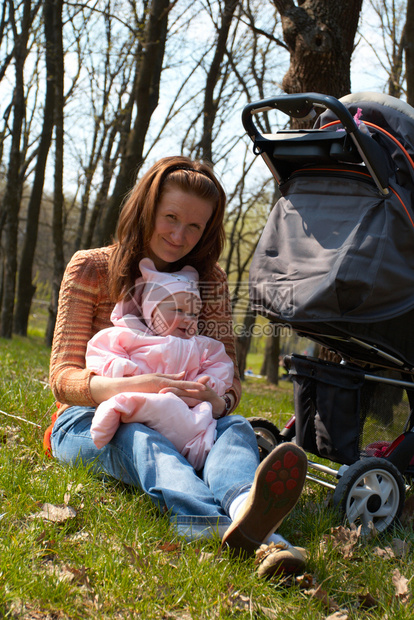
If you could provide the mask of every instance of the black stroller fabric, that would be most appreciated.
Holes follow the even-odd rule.
[[[306,450],[337,463],[351,464],[360,459],[360,438],[362,423],[360,418],[361,390],[364,380],[364,373],[358,370],[294,355],[288,358],[288,367],[293,378],[294,390],[296,442]]]
[[[414,308],[414,230],[396,196],[382,197],[373,185],[363,180],[342,178],[339,174],[332,173],[321,177],[304,174],[287,182],[283,188],[284,194],[271,213],[256,251],[251,270],[251,282],[254,292],[253,301],[262,305],[274,318],[299,321],[327,321],[338,320],[370,322],[394,317]]]
[[[295,172],[280,188],[282,195],[272,211],[256,250],[250,270],[250,296],[253,309],[277,322],[289,323],[299,331],[301,327],[325,333],[333,326],[333,336],[337,328],[397,352],[410,364],[414,364],[414,349],[412,345],[414,333],[414,170],[410,156],[414,151],[414,109],[412,119],[402,111],[370,101],[346,103],[345,98],[344,103],[354,115],[358,108],[362,109],[361,121],[380,123],[403,143],[406,153],[385,133],[367,125],[372,137],[382,146],[389,173],[389,195],[382,196],[363,166],[341,164],[319,167],[309,165]],[[318,126],[335,120],[333,113],[328,111],[318,120]]]

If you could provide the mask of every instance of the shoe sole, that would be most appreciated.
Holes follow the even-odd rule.
[[[285,517],[289,514],[296,504],[301,494],[306,477],[307,465],[307,458],[305,453],[297,444],[283,443],[275,448],[258,467],[253,484],[245,505],[243,512],[229,527],[224,535],[221,547],[228,546],[234,554],[253,554],[258,547],[279,527]]]

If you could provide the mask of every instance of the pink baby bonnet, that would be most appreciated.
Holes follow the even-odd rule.
[[[187,265],[182,270],[172,273],[164,272],[160,272],[156,269],[152,260],[145,258],[140,261],[139,266],[144,283],[142,295],[142,316],[146,321],[150,321],[154,308],[162,301],[166,298],[176,293],[183,292],[187,292],[200,298],[200,294],[198,286],[199,276],[197,271],[192,267]]]
[[[151,316],[154,309],[161,301],[175,293],[186,292],[200,298],[198,284],[199,278],[198,273],[192,266],[186,266],[180,271],[172,273],[160,272],[156,269],[152,259],[145,258],[140,261],[139,266],[142,276],[135,281],[134,295],[117,303],[111,315],[111,320],[114,325],[138,329],[143,328],[140,322],[143,318],[151,328]]]

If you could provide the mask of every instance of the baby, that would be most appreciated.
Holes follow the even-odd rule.
[[[169,374],[185,371],[184,380],[197,381],[207,376],[209,385],[220,397],[232,386],[234,370],[233,364],[221,343],[213,339],[197,334],[197,323],[201,305],[197,271],[189,265],[175,273],[158,272],[150,259],[144,258],[139,265],[142,277],[137,280],[134,295],[130,300],[124,300],[116,304],[111,316],[114,326],[100,331],[89,341],[86,354],[86,366],[101,376],[119,377],[151,373]],[[101,403],[96,409],[91,428],[92,439],[97,447],[101,448],[111,440],[121,422],[137,422],[147,425],[167,437],[196,470],[201,469],[215,439],[217,423],[213,417],[211,403],[202,401],[191,407],[174,393],[156,393],[122,392]],[[141,302],[142,312],[138,310]]]

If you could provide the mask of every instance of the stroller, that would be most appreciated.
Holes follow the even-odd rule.
[[[261,156],[278,182],[281,196],[269,217],[256,250],[250,270],[250,299],[252,309],[277,324],[288,325],[296,332],[336,354],[337,362],[293,354],[284,359],[294,383],[295,414],[282,430],[259,417],[252,420],[260,450],[264,456],[281,441],[294,441],[317,458],[309,462],[309,478],[333,491],[333,503],[350,523],[360,525],[364,533],[387,530],[401,514],[407,489],[414,472],[414,108],[392,97],[375,93],[357,93],[339,99],[315,93],[304,93],[271,98],[247,105],[242,116],[243,125],[254,144],[253,153]],[[313,129],[278,131],[274,134],[261,134],[257,115],[274,109],[293,118],[308,119],[320,112]]]

